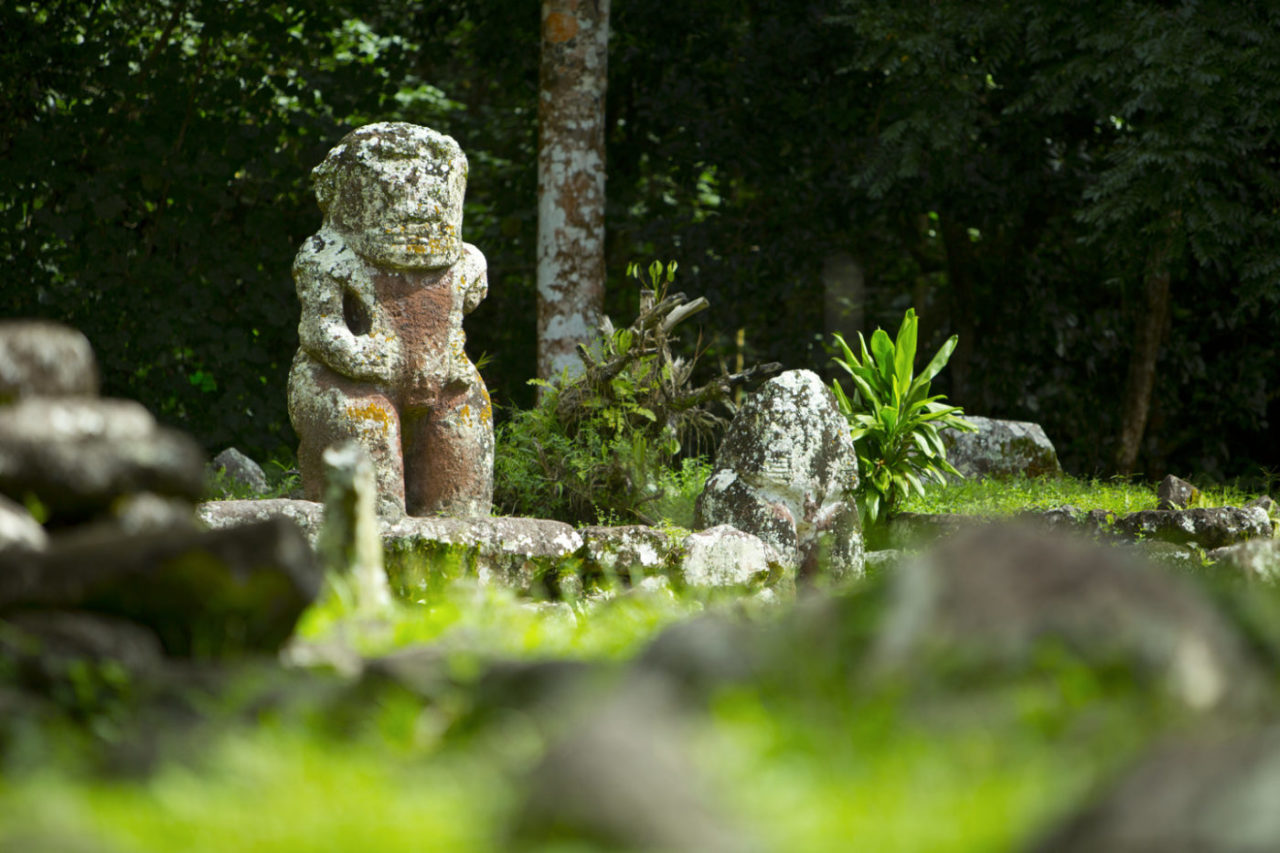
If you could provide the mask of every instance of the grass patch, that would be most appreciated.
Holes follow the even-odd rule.
[[[933,487],[924,496],[914,495],[901,506],[902,511],[921,513],[946,513],[989,516],[1013,515],[1026,510],[1049,509],[1069,504],[1086,511],[1098,509],[1120,514],[1156,509],[1158,501],[1154,485],[1124,479],[1084,480],[1068,476],[1032,478],[1021,475],[1004,479],[967,479]],[[1202,488],[1197,506],[1240,506],[1256,496],[1229,484]]]

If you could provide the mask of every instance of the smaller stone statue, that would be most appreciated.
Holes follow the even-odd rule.
[[[460,239],[468,161],[454,139],[419,125],[377,122],[349,133],[313,172],[318,203],[324,215],[322,228],[300,248],[292,269],[301,306],[300,343],[289,378],[289,411],[300,442],[298,457],[306,497],[320,501],[324,485],[323,451],[332,445],[352,439],[364,448],[375,465],[380,515],[488,515],[492,497],[493,433],[490,400],[481,376],[464,351],[463,315],[473,310],[487,293],[486,261],[480,251]]]

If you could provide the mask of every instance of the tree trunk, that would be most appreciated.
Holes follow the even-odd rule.
[[[567,368],[574,374],[584,369],[575,347],[590,340],[602,314],[604,287],[604,219],[605,185],[604,142],[609,0],[543,0],[539,115],[537,288],[538,292],[538,377],[548,378]]]
[[[1117,472],[1126,475],[1133,473],[1146,427],[1155,382],[1156,368],[1163,332],[1168,320],[1170,305],[1170,274],[1166,252],[1157,250],[1153,255],[1145,277],[1143,310],[1136,323],[1134,345],[1131,355],[1123,403],[1122,419],[1115,459]]]

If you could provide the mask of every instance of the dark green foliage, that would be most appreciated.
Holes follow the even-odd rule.
[[[572,376],[567,372],[549,382],[535,381],[544,393],[532,409],[516,411],[496,432],[495,504],[502,513],[555,518],[573,523],[661,521],[650,504],[670,491],[681,491],[685,477],[669,472],[682,447],[724,424],[710,407],[743,380],[731,378],[698,389],[690,386],[693,363],[672,355],[670,332],[677,323],[706,307],[706,300],[686,301],[685,295],[667,293],[677,265],[654,262],[649,269],[650,281],[641,299],[644,310],[630,327],[616,331],[607,319],[593,348],[580,347],[585,369]],[[637,267],[633,264],[630,271],[645,284]]]
[[[806,367],[825,362],[823,259],[849,251],[865,274],[864,325],[893,324],[910,304],[922,311],[921,346],[961,337],[941,389],[970,412],[1042,421],[1069,471],[1105,471],[1119,419],[1133,327],[1143,314],[1142,277],[1156,256],[1171,269],[1172,301],[1140,468],[1231,476],[1278,464],[1267,427],[1280,413],[1277,385],[1280,153],[1280,12],[1265,3],[1127,1],[1115,4],[1025,3],[704,0],[693,5],[637,0],[615,5],[608,66],[608,311],[622,317],[636,309],[634,290],[620,286],[626,258],[679,254],[688,285],[718,305],[701,364],[711,371],[736,357],[735,333],[742,328],[746,355]],[[292,443],[282,388],[296,342],[297,305],[288,272],[294,251],[318,223],[308,171],[351,126],[374,119],[421,121],[458,138],[472,163],[464,235],[489,257],[490,295],[466,323],[473,351],[493,357],[485,378],[500,404],[529,406],[534,344],[538,5],[495,1],[228,4],[209,0],[70,0],[0,5],[0,258],[7,269],[0,313],[61,318],[87,331],[103,364],[106,393],[136,397],[170,423],[182,422],[212,452],[233,443],[261,459]]]

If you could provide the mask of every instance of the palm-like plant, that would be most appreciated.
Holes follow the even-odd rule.
[[[962,475],[946,460],[946,449],[938,434],[947,427],[972,432],[977,428],[962,418],[962,408],[943,404],[944,395],[929,396],[931,380],[944,368],[957,344],[957,336],[952,335],[917,376],[914,371],[918,324],[914,309],[908,309],[894,341],[883,329],[877,329],[871,337],[870,350],[859,332],[860,357],[852,351],[840,334],[833,335],[843,355],[832,359],[850,375],[856,390],[850,398],[836,379],[832,386],[841,412],[850,424],[860,469],[859,505],[864,517],[870,524],[889,513],[914,491],[923,494],[929,478],[945,484],[945,474]]]

